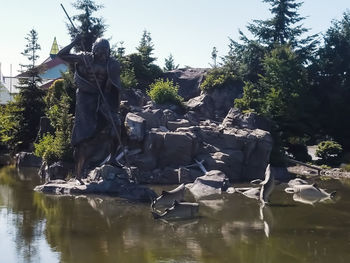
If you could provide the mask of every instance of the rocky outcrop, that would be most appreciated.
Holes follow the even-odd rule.
[[[265,118],[252,112],[248,113],[242,113],[239,109],[235,108],[231,108],[223,121],[222,125],[226,128],[232,127],[240,129],[259,129],[267,131],[271,131],[271,123]]]
[[[200,95],[201,90],[200,89],[200,85],[204,79],[204,75],[210,69],[200,68],[186,68],[182,69],[178,69],[166,72],[163,77],[164,79],[168,79],[173,81],[174,83],[179,85],[179,95],[185,99],[183,100],[189,100],[189,99]]]

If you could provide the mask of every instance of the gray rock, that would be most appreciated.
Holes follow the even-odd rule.
[[[152,129],[146,138],[144,146],[144,153],[153,155],[157,161],[157,167],[162,168],[169,166],[177,167],[180,166],[184,166],[190,164],[192,160],[195,155],[196,147],[196,140],[194,135],[189,132],[186,133],[182,132],[162,132]]]
[[[196,199],[202,199],[209,196],[222,193],[222,191],[226,191],[229,185],[229,180],[224,173],[218,170],[212,170],[208,172],[203,176],[199,177],[194,181],[194,182],[189,188],[190,192],[193,194]]]
[[[202,95],[193,98],[184,103],[185,104],[189,111],[193,111],[197,114],[199,118],[209,119],[213,119],[214,117],[214,112],[215,108],[213,99],[209,96],[206,94],[200,94]]]
[[[145,119],[137,115],[132,113],[128,113],[126,116],[125,121],[125,125],[128,137],[132,140],[140,142],[143,140],[146,132],[146,123]]]
[[[265,118],[256,114],[256,113],[249,112],[251,113],[242,113],[239,109],[233,108],[231,108],[222,123],[222,127],[228,128],[232,127],[242,129],[246,128],[251,130],[258,129],[269,131],[271,130],[271,123]]]
[[[178,69],[171,71],[165,73],[163,77],[165,79],[173,80],[174,84],[178,84],[179,86],[179,95],[185,99],[183,100],[188,100],[199,95],[201,91],[200,89],[200,85],[204,79],[204,74],[210,69],[196,68],[188,68],[184,69]]]
[[[100,167],[98,167],[96,168],[89,173],[88,178],[93,181],[96,181],[101,179],[107,181],[111,181],[117,178],[117,177],[123,179],[128,179],[128,175],[124,169],[122,168],[116,167],[109,165],[104,165]]]
[[[178,170],[178,179],[179,183],[191,183],[195,181],[195,179],[203,175],[203,174],[200,170],[196,169],[187,168],[183,167],[180,167]]]
[[[149,130],[153,128],[157,128],[161,126],[165,126],[166,124],[166,118],[164,115],[162,110],[160,109],[154,109],[148,108],[150,109],[145,109],[140,112],[134,113],[138,116],[142,117],[146,122],[146,129]]]
[[[56,162],[49,166],[46,165],[45,172],[45,176],[46,180],[56,180],[60,179],[62,180],[66,179],[66,178],[71,171],[72,173],[72,165],[67,163],[61,162]]]
[[[41,158],[34,155],[34,153],[28,152],[21,152],[17,154],[16,155],[16,166],[19,167],[36,167],[40,168],[42,163],[42,159]]]
[[[123,89],[123,91],[121,94],[121,100],[127,101],[126,102],[124,105],[128,106],[132,106],[141,107],[146,104],[147,100],[147,99],[140,89]]]
[[[179,119],[172,121],[168,121],[167,124],[167,128],[171,131],[176,131],[177,128],[183,127],[187,127],[191,126],[190,122],[188,120],[184,119]]]

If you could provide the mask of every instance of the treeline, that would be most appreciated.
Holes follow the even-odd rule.
[[[221,87],[233,82],[240,82],[245,86],[242,98],[234,100],[234,105],[244,111],[255,112],[268,118],[273,124],[272,132],[275,142],[273,161],[278,163],[285,152],[302,161],[309,161],[305,145],[326,141],[335,141],[329,144],[329,156],[334,156],[332,150],[336,144],[337,154],[343,149],[348,151],[350,147],[349,119],[350,109],[350,84],[349,80],[350,68],[350,11],[345,12],[341,21],[333,21],[330,27],[322,37],[308,34],[308,30],[302,26],[303,19],[298,12],[302,3],[295,0],[262,0],[270,4],[271,18],[266,20],[255,20],[246,27],[252,37],[248,37],[240,30],[240,40],[230,40],[228,53],[219,62],[216,47],[212,53],[212,68],[201,87],[205,90]],[[44,94],[38,87],[40,80],[35,64],[37,57],[29,57],[30,64],[28,70],[32,76],[20,85],[20,93],[12,103],[1,109],[0,126],[1,143],[14,152],[23,149],[28,149],[31,143],[36,140],[37,153],[49,159],[57,159],[70,155],[69,138],[74,110],[74,84],[72,78],[73,68],[67,73]],[[126,55],[123,42],[118,42],[112,49],[112,53],[121,63],[121,77],[123,88],[140,88],[145,91],[154,81],[162,75],[163,70],[170,70],[177,68],[172,55],[167,58],[163,69],[155,64],[154,49],[150,33],[144,30],[136,53]],[[79,24],[78,29],[82,33],[84,46],[87,51],[91,50],[92,43],[107,30],[102,18],[97,18],[92,15],[102,7],[91,0],[77,0],[73,5],[80,13],[72,18]],[[43,115],[48,116],[55,131],[41,138],[36,138],[39,117]],[[32,31],[26,40],[37,43],[37,38]],[[75,38],[75,31],[71,26],[67,25],[71,38]],[[75,51],[83,51],[82,46],[78,46]],[[38,46],[32,46],[32,51],[38,50]]]

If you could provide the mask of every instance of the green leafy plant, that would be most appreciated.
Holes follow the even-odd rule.
[[[150,90],[147,91],[147,93],[151,98],[154,101],[158,104],[163,104],[170,103],[178,105],[181,105],[183,101],[182,97],[178,95],[178,91],[179,87],[178,85],[174,85],[173,81],[158,79],[156,82],[150,85]]]
[[[340,155],[342,152],[342,146],[338,143],[337,142],[328,140],[329,141],[324,141],[320,142],[317,146],[316,152],[316,156],[321,158],[324,163],[328,164],[333,162],[339,159]]]
[[[232,83],[236,78],[235,78],[234,74],[227,70],[223,68],[213,68],[206,74],[205,79],[200,86],[201,90],[206,91],[208,91],[214,89],[221,88]]]

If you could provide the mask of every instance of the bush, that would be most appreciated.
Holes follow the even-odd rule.
[[[339,159],[340,155],[342,152],[342,146],[338,143],[334,141],[322,141],[317,145],[316,154],[317,157],[321,158],[324,163],[330,163],[334,162]]]
[[[205,77],[205,79],[201,85],[200,86],[201,90],[206,91],[214,89],[221,88],[225,86],[233,83],[236,79],[234,75],[232,73],[225,69],[221,68],[215,68],[211,70],[210,70]]]
[[[169,103],[178,105],[182,105],[183,99],[182,97],[178,95],[178,89],[179,89],[178,85],[173,85],[173,81],[158,79],[156,82],[150,85],[150,90],[146,92],[151,98],[152,100],[158,104],[164,104]]]
[[[135,75],[134,69],[132,68],[130,69],[128,68],[122,71],[120,76],[122,88],[127,89],[135,88],[138,84],[138,82]]]

